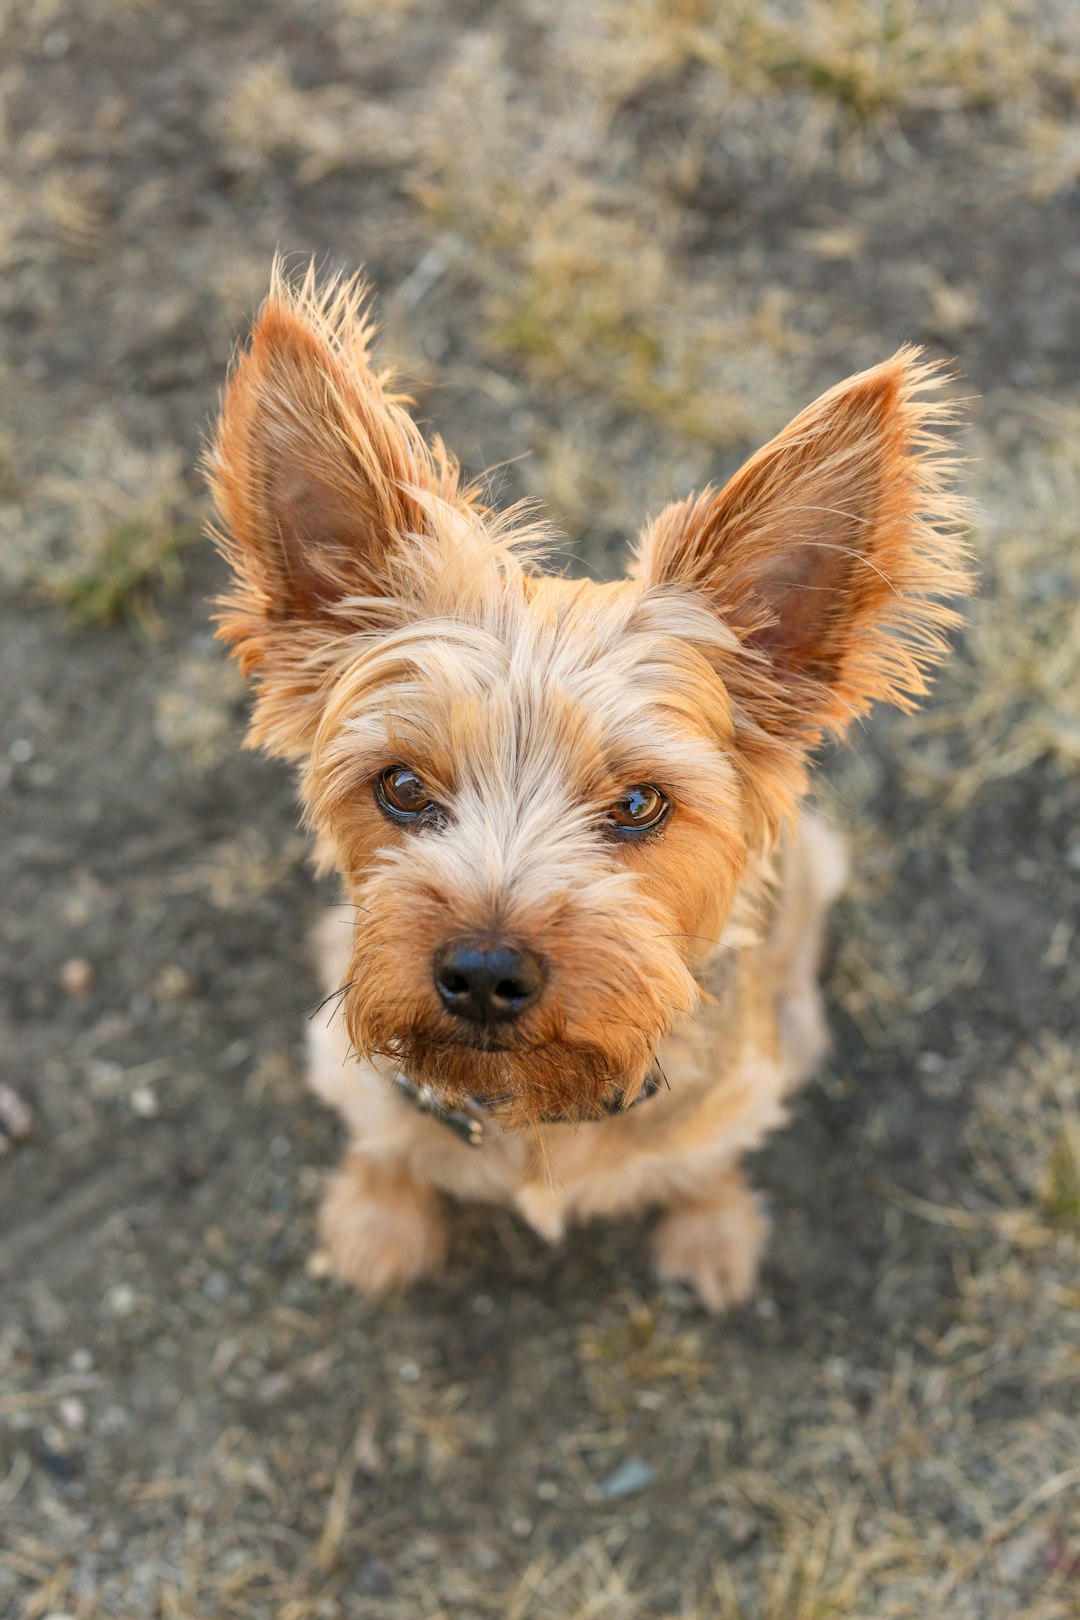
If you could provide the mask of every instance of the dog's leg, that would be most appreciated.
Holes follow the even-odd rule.
[[[319,1212],[320,1241],[329,1253],[335,1274],[365,1294],[376,1295],[399,1289],[438,1267],[445,1253],[445,1225],[438,1195],[428,1185],[415,1179],[404,1164],[378,1164],[355,1150],[348,1155],[340,1171],[330,1180]]]
[[[802,817],[795,841],[784,854],[778,906],[766,947],[769,974],[773,984],[787,1087],[796,1088],[812,1075],[828,1049],[828,1037],[823,1000],[818,982],[828,910],[844,886],[848,867],[845,843],[820,815],[808,811]]]
[[[755,1285],[759,1262],[769,1224],[737,1165],[719,1172],[714,1188],[710,1193],[674,1206],[661,1221],[654,1238],[654,1261],[656,1273],[661,1282],[677,1281],[690,1284],[708,1309],[717,1312],[747,1300]]]

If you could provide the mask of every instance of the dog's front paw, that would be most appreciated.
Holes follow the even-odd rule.
[[[400,1289],[438,1267],[444,1257],[446,1240],[444,1220],[437,1195],[428,1186],[414,1179],[404,1167],[379,1165],[353,1153],[329,1183],[319,1213],[320,1238],[335,1274],[366,1295],[378,1295]]]
[[[688,1283],[710,1311],[719,1312],[747,1300],[755,1285],[760,1257],[768,1232],[768,1220],[737,1170],[724,1175],[712,1197],[675,1207],[661,1222],[654,1237],[654,1261],[659,1281]]]

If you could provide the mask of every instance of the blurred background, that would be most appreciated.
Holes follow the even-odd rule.
[[[1076,930],[1080,914],[1080,19],[1071,0],[812,0],[743,5],[714,0],[263,0],[7,0],[0,72],[0,818],[0,1613],[30,1620],[465,1617],[722,1620],[1057,1620],[1080,1606],[1080,1141]],[[318,998],[304,940],[320,908],[286,772],[240,750],[245,700],[207,625],[221,570],[199,532],[207,510],[195,461],[226,368],[280,250],[333,271],[365,266],[378,290],[385,349],[413,377],[419,413],[507,498],[538,496],[566,530],[573,565],[608,571],[647,512],[735,465],[823,387],[912,340],[957,361],[983,579],[954,663],[923,716],[877,719],[827,768],[821,801],[852,833],[855,862],[827,978],[835,1053],[756,1167],[776,1223],[759,1300],[719,1322],[649,1280],[645,1223],[580,1233],[553,1255],[507,1216],[461,1212],[446,1276],[402,1301],[373,1309],[326,1280],[310,1259],[318,1181],[340,1150],[338,1127],[302,1090],[304,1011]]]

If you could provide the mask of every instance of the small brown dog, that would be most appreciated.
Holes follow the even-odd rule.
[[[386,375],[372,370],[360,283],[288,286],[280,273],[230,376],[209,466],[233,583],[219,627],[257,688],[249,741],[299,764],[302,799],[325,867],[340,872],[356,926],[323,931],[324,968],[342,1012],[312,1039],[311,1084],[345,1116],[353,1144],[322,1205],[322,1235],[338,1273],[366,1292],[401,1286],[437,1265],[445,1248],[440,1193],[507,1204],[552,1241],[574,1220],[663,1208],[654,1246],[659,1277],[687,1281],[713,1310],[747,1297],[766,1227],[738,1160],[784,1118],[784,1097],[811,1072],[826,1046],[817,972],[825,913],[845,877],[843,845],[818,817],[799,811],[812,748],[881,698],[908,707],[941,655],[967,575],[950,459],[935,428],[950,412],[919,397],[942,379],[910,349],[828,391],[723,487],[667,507],[643,532],[628,579],[600,584],[544,574],[537,560],[549,535],[519,512],[495,516],[438,441],[427,444]]]

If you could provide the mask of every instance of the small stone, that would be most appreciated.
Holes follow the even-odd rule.
[[[130,1315],[135,1309],[137,1302],[137,1296],[134,1289],[130,1285],[123,1283],[118,1283],[109,1288],[104,1299],[105,1308],[112,1316],[123,1317]]]
[[[73,1432],[81,1432],[86,1426],[86,1406],[78,1397],[70,1396],[60,1398],[57,1409],[60,1420],[64,1427]]]
[[[94,971],[91,963],[84,958],[75,957],[65,961],[60,971],[60,981],[63,989],[70,997],[81,998],[88,994],[94,982]]]
[[[548,1502],[554,1501],[558,1497],[559,1489],[556,1482],[549,1480],[542,1480],[537,1484],[536,1493],[538,1498],[543,1501]]]
[[[652,1485],[655,1479],[655,1473],[652,1467],[642,1459],[632,1456],[619,1464],[597,1488],[597,1495],[604,1500],[616,1500],[636,1494]]]
[[[32,742],[25,738],[17,738],[12,741],[8,749],[9,757],[14,764],[27,764],[34,758],[34,747]]]
[[[68,1320],[68,1309],[59,1297],[43,1281],[35,1280],[30,1286],[30,1306],[31,1318],[37,1330],[53,1338],[65,1330]]]
[[[490,1316],[494,1310],[494,1299],[489,1295],[481,1293],[475,1296],[472,1302],[472,1308],[475,1314],[482,1317]]]
[[[237,1338],[227,1336],[219,1341],[209,1363],[209,1372],[211,1376],[217,1377],[224,1376],[232,1366],[242,1349],[242,1344]]]
[[[160,1107],[156,1093],[151,1086],[139,1086],[133,1090],[130,1100],[132,1111],[138,1117],[144,1119],[156,1118],[160,1112]]]
[[[353,1584],[356,1590],[366,1595],[379,1596],[389,1596],[393,1590],[393,1583],[389,1569],[381,1559],[376,1557],[369,1560],[359,1569],[354,1577]]]
[[[522,1515],[516,1517],[512,1520],[511,1527],[512,1534],[519,1539],[526,1539],[531,1535],[534,1527],[532,1519],[526,1516]]]
[[[230,1287],[229,1277],[224,1271],[214,1270],[206,1278],[203,1285],[203,1292],[210,1299],[219,1302],[227,1297]]]
[[[33,1117],[29,1108],[22,1100],[19,1095],[6,1085],[0,1084],[0,1158],[4,1155],[12,1144],[20,1142],[30,1136],[33,1128]]]
[[[54,61],[62,59],[69,51],[71,42],[69,34],[63,29],[57,28],[49,31],[43,39],[41,48],[42,54],[47,60]]]
[[[421,1375],[421,1368],[415,1360],[406,1360],[399,1365],[399,1378],[407,1384],[415,1384],[419,1382]]]
[[[313,1251],[308,1257],[305,1263],[305,1272],[308,1277],[317,1280],[325,1279],[333,1275],[333,1262],[329,1252],[320,1248]]]
[[[258,1400],[265,1405],[275,1404],[286,1396],[292,1388],[292,1379],[286,1372],[277,1372],[268,1375],[261,1379],[257,1386],[256,1392]]]
[[[178,964],[172,963],[165,966],[158,975],[153,986],[155,996],[161,1001],[177,1001],[187,999],[191,996],[194,988],[193,981],[185,969]]]
[[[219,1067],[226,1071],[239,1067],[249,1059],[253,1049],[250,1041],[240,1038],[228,1045],[223,1051],[219,1060]]]

